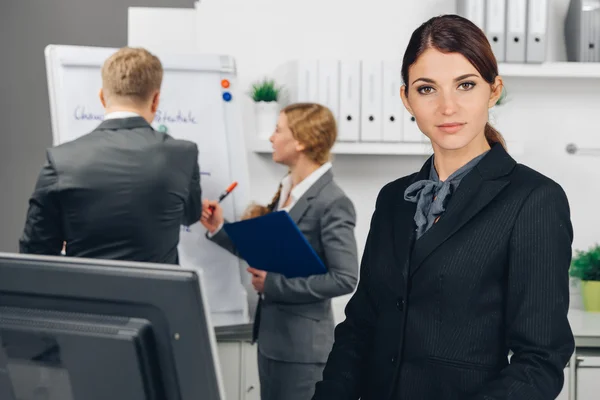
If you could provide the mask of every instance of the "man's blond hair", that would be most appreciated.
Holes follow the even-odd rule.
[[[106,60],[102,68],[102,84],[103,90],[108,98],[115,99],[125,99],[138,103],[144,103],[148,101],[154,92],[159,91],[161,86],[163,74],[162,64],[158,58],[143,48],[132,48],[126,47],[120,49]]]

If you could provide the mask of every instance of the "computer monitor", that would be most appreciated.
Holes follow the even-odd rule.
[[[202,288],[202,275],[197,271],[168,265],[0,253],[0,399],[5,400],[118,400],[222,400],[224,396],[214,333]]]

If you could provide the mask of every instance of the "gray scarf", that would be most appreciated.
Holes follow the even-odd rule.
[[[453,192],[455,191],[463,177],[468,174],[487,153],[486,152],[476,157],[453,173],[444,182],[440,181],[434,165],[434,157],[431,158],[431,166],[428,180],[422,180],[415,182],[408,187],[404,194],[404,199],[410,202],[417,203],[417,209],[414,217],[417,227],[417,239],[421,237],[434,223],[436,219],[444,212],[447,204]]]

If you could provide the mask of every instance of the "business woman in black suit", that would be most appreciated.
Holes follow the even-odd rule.
[[[514,161],[506,151],[501,135],[488,124],[488,110],[500,97],[503,86],[491,48],[483,32],[468,20],[450,15],[432,18],[414,31],[403,59],[401,96],[408,111],[415,117],[421,131],[431,139],[434,153],[418,173],[390,182],[379,193],[363,257],[359,285],[346,309],[346,320],[336,328],[335,342],[324,371],[323,380],[316,385],[315,400],[476,400],[509,399],[513,400],[554,399],[562,389],[564,368],[575,347],[567,316],[569,303],[568,272],[571,256],[572,230],[567,199],[559,184],[533,170]]]

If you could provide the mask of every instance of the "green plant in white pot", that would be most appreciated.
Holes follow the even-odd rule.
[[[596,245],[585,251],[576,251],[576,255],[573,257],[570,270],[570,276],[580,279],[582,283],[581,288],[582,298],[585,310],[593,312],[600,312],[600,245]]]
[[[275,128],[280,110],[278,102],[281,91],[281,87],[277,86],[274,80],[265,78],[261,81],[255,82],[252,86],[250,93],[255,105],[256,128],[259,138],[264,139],[269,138]]]

